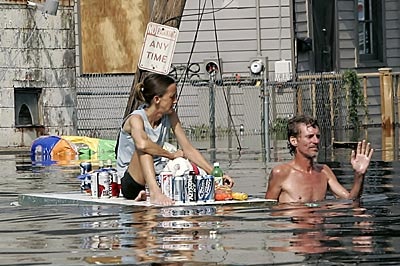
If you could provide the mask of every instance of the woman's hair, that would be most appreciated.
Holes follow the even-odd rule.
[[[146,76],[143,82],[139,82],[136,86],[134,92],[135,104],[134,102],[133,110],[136,110],[140,105],[145,104],[150,105],[152,100],[154,96],[158,96],[162,97],[165,93],[167,89],[170,85],[175,83],[175,81],[172,77],[165,75],[153,73]]]
[[[315,128],[319,127],[318,123],[316,119],[307,115],[297,115],[290,119],[289,119],[287,127],[288,148],[291,155],[294,155],[295,151],[295,146],[293,146],[290,142],[290,138],[293,137],[298,137],[300,134],[299,124],[304,124],[307,126],[311,126]]]

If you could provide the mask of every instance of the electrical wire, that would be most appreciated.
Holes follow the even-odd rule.
[[[227,97],[223,80],[221,68],[220,69],[221,79],[223,92],[224,98],[226,105],[229,117],[229,118],[235,128],[235,123],[233,120],[231,111],[230,107],[228,103]],[[215,14],[215,12],[213,12],[213,17],[214,33],[216,45],[216,49],[218,61],[219,66],[221,66],[221,61],[219,49],[217,32]],[[240,139],[236,130],[234,130],[235,135],[238,145],[239,155],[242,149],[240,141]],[[212,6],[213,11],[214,9],[214,0],[211,0]]]
[[[194,50],[198,35],[198,34],[203,16],[206,4],[207,1],[204,1],[204,3],[201,14],[200,12],[199,13],[199,17],[197,21],[197,26],[194,38],[194,40],[192,43],[191,51],[190,51],[187,63],[183,74],[181,75],[184,75],[184,78],[180,89],[177,98],[178,98],[178,102],[177,105],[178,107],[179,99],[179,98],[182,92],[185,82],[186,82],[187,74],[191,60]],[[199,3],[199,11],[200,11],[200,1]]]
[[[178,102],[176,106],[176,111],[178,110],[179,102],[179,98],[181,94],[187,77],[187,73],[194,50],[195,45],[197,40],[199,30],[202,20],[204,14],[213,14],[214,31],[216,44],[216,49],[218,60],[219,67],[221,65],[220,52],[219,53],[218,39],[216,29],[216,24],[215,13],[225,9],[234,1],[232,0],[221,8],[215,10],[214,5],[214,1],[212,0],[212,12],[204,12],[207,0],[205,0],[203,6],[202,10],[200,12],[200,0],[199,2],[198,13],[179,16],[171,18],[167,20],[162,23],[164,25],[170,21],[176,19],[181,19],[182,17],[195,16],[199,16],[197,20],[197,26],[193,42],[187,63],[184,69],[184,74],[183,72],[184,78],[182,84],[177,97],[178,98]],[[231,110],[229,106],[225,89],[222,78],[222,85],[224,98],[226,104],[229,118],[235,128],[235,124],[233,120]],[[242,149],[238,133],[234,129],[235,136],[237,140],[239,153],[240,153]],[[222,77],[222,72],[220,76]]]
[[[180,19],[184,17],[196,16],[200,15],[200,13],[196,13],[192,14],[182,15],[170,18],[162,23],[164,25],[170,21]],[[202,13],[201,15],[208,14],[213,14],[222,10],[223,10],[229,6],[233,1],[234,0],[232,0],[224,6],[216,10],[210,11],[211,12],[206,12]],[[205,4],[207,1],[208,0],[205,0]],[[200,6],[200,2],[199,0],[199,4]]]

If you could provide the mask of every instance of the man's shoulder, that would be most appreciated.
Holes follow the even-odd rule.
[[[314,165],[315,170],[322,171],[327,170],[331,170],[331,169],[327,164],[319,163]]]
[[[272,172],[275,174],[281,174],[279,175],[283,174],[283,175],[288,173],[292,169],[291,162],[288,162],[284,163],[277,165],[276,166],[272,168]]]

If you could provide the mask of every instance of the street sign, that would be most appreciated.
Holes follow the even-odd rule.
[[[170,69],[175,49],[175,47],[179,31],[177,28],[167,26],[151,22],[147,26],[144,43],[143,44],[138,66],[140,69],[162,74],[168,74]]]

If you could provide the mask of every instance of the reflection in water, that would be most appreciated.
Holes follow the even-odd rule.
[[[151,208],[98,205],[88,206],[73,205],[33,206],[18,206],[18,194],[37,192],[62,192],[80,189],[80,182],[76,177],[80,172],[77,164],[66,166],[56,165],[32,168],[29,160],[8,156],[0,157],[4,188],[0,195],[1,228],[0,249],[1,265],[88,265],[92,264],[125,265],[143,264],[148,265],[256,265],[272,264],[283,265],[389,265],[397,265],[400,257],[399,223],[400,215],[400,192],[399,163],[373,163],[365,183],[363,198],[359,204],[331,199],[318,204],[300,205],[275,205],[267,204],[236,206],[213,206]],[[251,159],[236,161],[229,173],[236,178],[237,189],[259,197],[265,196],[266,173],[252,155]],[[351,186],[353,178],[349,164],[338,164],[333,167],[343,184]]]
[[[291,224],[273,224],[272,227],[284,227],[288,230],[293,231],[292,236],[287,239],[278,239],[282,242],[286,242],[290,245],[284,246],[271,246],[270,249],[274,251],[286,252],[289,251],[307,255],[311,254],[351,252],[369,253],[376,252],[376,249],[383,248],[382,252],[387,252],[391,250],[389,241],[384,241],[384,246],[379,246],[374,238],[376,231],[374,217],[366,208],[361,207],[359,201],[351,202],[323,202],[319,204],[283,204],[275,206],[271,211],[271,216],[276,217],[285,217],[290,218]]]
[[[120,213],[118,227],[123,230],[123,234],[112,236],[103,236],[95,235],[85,239],[83,248],[96,249],[111,249],[115,250],[128,249],[132,252],[127,256],[110,257],[106,256],[97,256],[86,257],[85,261],[91,263],[141,263],[159,261],[168,262],[193,261],[194,257],[194,252],[198,250],[219,249],[224,249],[218,242],[218,230],[222,219],[215,215],[226,211],[217,210],[216,206],[189,206],[185,207],[141,208],[137,210]],[[110,223],[95,222],[90,225],[93,227],[110,227]]]

